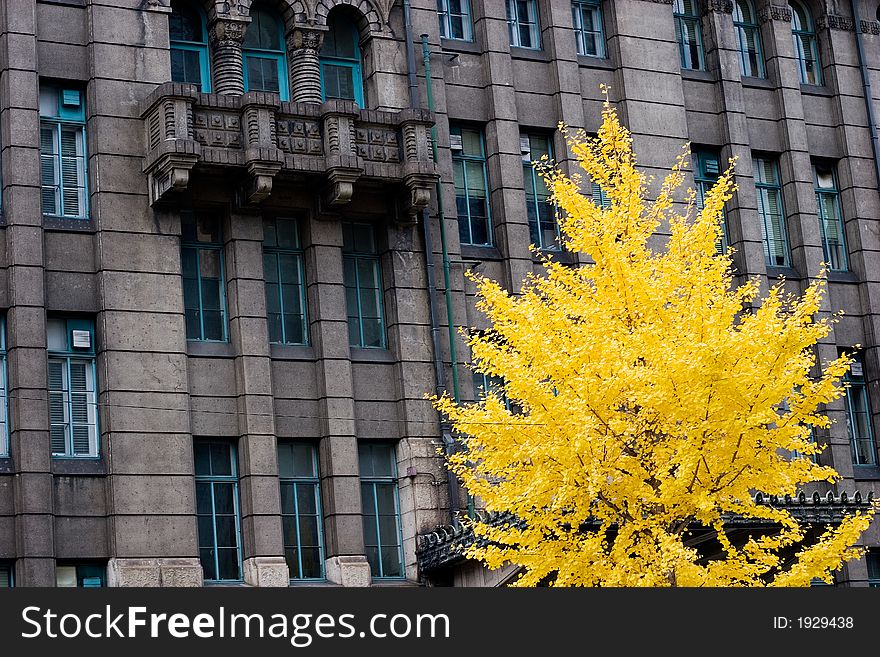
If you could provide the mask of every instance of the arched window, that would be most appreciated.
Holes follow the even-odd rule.
[[[800,2],[793,1],[788,3],[792,11],[792,30],[795,54],[799,65],[801,83],[805,84],[822,85],[821,65],[819,57],[817,35],[812,15],[808,8]]]
[[[251,22],[247,27],[242,45],[244,84],[246,91],[259,91],[279,93],[281,100],[288,100],[288,82],[283,25],[280,19],[273,13],[263,7],[251,8]]]
[[[673,13],[675,22],[676,36],[679,45],[681,68],[693,70],[703,70],[705,66],[704,61],[702,31],[697,0],[673,0]]]
[[[352,21],[340,12],[331,12],[328,18],[328,31],[325,36],[320,56],[320,68],[322,95],[324,100],[333,99],[343,99],[352,100],[363,107],[363,91],[359,31]]]
[[[196,84],[202,92],[209,93],[211,89],[207,33],[205,15],[198,6],[185,0],[172,0],[169,22],[171,65],[171,78],[173,82]]]
[[[765,78],[765,71],[757,15],[752,0],[735,0],[733,11],[733,18],[738,40],[742,73],[746,77],[752,77]]]

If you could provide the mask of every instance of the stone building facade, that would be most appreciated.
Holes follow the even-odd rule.
[[[871,125],[880,107],[880,25],[874,3],[822,2],[786,3],[525,0],[411,0],[409,10],[399,0],[8,0],[0,5],[0,105],[2,380],[6,411],[0,445],[0,581],[26,586],[251,584],[494,584],[505,576],[465,564],[434,572],[425,566],[424,540],[466,502],[447,478],[438,452],[452,440],[424,395],[445,388],[468,400],[491,382],[473,380],[465,343],[449,325],[483,327],[463,272],[470,267],[514,287],[537,265],[529,243],[555,246],[527,160],[545,151],[572,166],[556,124],[596,131],[604,84],[633,133],[641,165],[662,175],[686,141],[695,147],[696,186],[710,182],[720,163],[737,156],[737,193],[727,207],[726,235],[739,273],[801,287],[831,258],[829,308],[847,311],[819,355],[860,343],[863,368],[852,381],[860,396],[835,404],[824,456],[845,478],[834,491],[880,492],[875,411],[880,411],[877,330],[880,313],[878,159]],[[840,581],[862,586],[880,576],[877,552],[840,572]],[[431,70],[430,98],[419,38],[426,33]],[[864,537],[867,546],[880,546],[878,523]]]

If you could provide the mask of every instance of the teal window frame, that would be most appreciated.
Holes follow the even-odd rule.
[[[506,394],[504,378],[474,370],[472,373],[472,377],[474,392],[474,402],[481,402],[486,399],[488,394],[493,393],[501,399],[506,409],[511,411],[511,404],[509,399]]]
[[[40,166],[42,213],[44,217],[80,220],[89,220],[89,196],[85,104],[83,91],[75,87],[64,87],[54,84],[40,83]],[[69,144],[72,135],[73,155],[65,153],[65,143]]]
[[[444,39],[470,42],[474,41],[473,30],[473,15],[470,0],[437,0],[437,8],[440,31],[440,36]],[[461,28],[460,35],[456,35],[457,22]],[[452,3],[459,2],[457,7]]]
[[[106,587],[106,565],[95,563],[58,563],[56,566],[56,587],[63,587],[59,582],[59,570],[64,569],[73,569],[77,588],[101,588]]]
[[[791,10],[791,27],[795,56],[798,62],[800,81],[803,84],[819,86],[823,85],[822,65],[818,45],[818,37],[812,13],[806,5],[796,0],[792,0],[788,3]]]
[[[289,569],[291,581],[312,581],[325,579],[324,563],[325,553],[318,452],[317,445],[308,441],[278,440],[279,481],[281,490],[281,507],[283,538],[285,557]],[[304,524],[311,517],[315,525],[315,537],[318,545],[307,545],[304,549],[317,550],[318,572],[311,575],[305,575],[303,557],[303,544]],[[301,513],[300,509],[303,499],[312,499],[315,513]],[[307,467],[303,467],[302,459],[297,463],[296,452],[308,451]],[[292,513],[285,510],[286,500],[293,505]],[[289,462],[293,467],[286,470],[285,465]],[[289,452],[289,461],[285,456],[285,451]],[[289,494],[285,495],[285,487],[289,490]]]
[[[845,235],[845,226],[840,202],[836,168],[832,163],[822,162],[814,162],[812,167],[816,198],[817,210],[825,262],[829,264],[829,271],[849,271],[848,253]]]
[[[679,46],[680,62],[681,68],[687,70],[705,70],[705,55],[701,21],[697,0],[673,0],[673,15],[675,23],[675,34]]]
[[[735,0],[733,7],[733,17],[734,27],[736,31],[742,77],[766,78],[766,71],[763,53],[760,28],[754,3],[750,0]]]
[[[850,444],[853,465],[860,465],[877,466],[877,447],[874,437],[872,418],[868,387],[864,373],[864,364],[860,352],[852,355],[855,361],[844,378],[847,387],[845,396],[846,404],[847,431]],[[864,426],[860,428],[859,417],[864,420]],[[861,373],[854,374],[852,368],[856,368]]]
[[[507,20],[511,47],[515,47],[533,50],[542,50],[540,15],[537,0],[506,0]],[[525,38],[523,38],[527,35],[528,44]]]
[[[289,101],[289,86],[284,23],[277,14],[264,6],[251,7],[250,14],[252,19],[245,32],[245,38],[242,44],[242,67],[245,92],[254,91],[260,91],[268,93],[277,93],[282,101]],[[252,89],[248,67],[249,59],[269,61],[273,63],[277,72],[279,89],[270,89]],[[276,48],[260,48],[246,45],[248,31],[258,27],[258,20],[262,20],[263,16],[275,22],[279,40]]]
[[[787,234],[786,221],[779,170],[779,164],[776,158],[756,154],[753,158],[753,169],[765,255],[766,264],[771,267],[791,267],[790,247]],[[777,213],[772,211],[774,197],[778,208]],[[772,177],[767,176],[768,170],[772,173]]]
[[[303,252],[299,234],[299,223],[295,218],[277,217],[263,219],[264,234],[263,249],[264,274],[269,342],[273,344],[288,344],[305,345],[309,344],[309,333]],[[297,288],[295,295],[301,313],[288,312],[291,297],[285,294],[285,288]],[[298,327],[300,339],[294,339]],[[281,231],[281,227],[286,227],[285,231]],[[276,305],[278,311],[274,312]]]
[[[199,558],[205,574],[205,582],[214,583],[243,581],[241,514],[236,444],[229,440],[196,438],[193,443],[194,455],[194,476],[196,487],[196,506]],[[218,533],[217,491],[219,486],[230,487],[233,507],[233,513],[219,513],[224,517],[234,516],[234,534],[235,546],[219,545]],[[218,577],[221,569],[219,549],[230,550],[234,547],[236,557],[236,570],[235,577]],[[225,461],[229,466],[229,474],[214,474],[216,448],[226,453],[220,462]],[[203,447],[208,450],[208,458],[209,472],[199,472],[199,463],[198,450]],[[210,511],[200,510],[200,486],[209,492]],[[209,519],[210,525],[209,535],[205,536],[203,519]],[[206,562],[211,563],[213,571],[206,569]],[[209,577],[212,572],[215,577]]]
[[[171,4],[172,12],[169,21],[177,8],[184,7],[190,10],[198,18],[202,37],[200,41],[181,40],[170,37],[170,51],[172,63],[172,82],[195,84],[202,93],[211,93],[212,89],[210,71],[210,53],[208,43],[207,20],[204,12],[199,3],[188,0],[173,0]],[[190,81],[174,79],[173,71],[174,50],[189,52],[195,52],[198,56],[200,79],[198,83]],[[171,35],[171,29],[168,34]]]
[[[875,548],[867,550],[866,555],[866,565],[868,576],[868,586],[872,588],[880,588],[880,549]]]
[[[12,563],[0,563],[0,589],[5,588],[14,588],[15,584],[14,567]]]
[[[697,195],[696,200],[696,207],[699,212],[704,208],[706,195],[718,180],[721,174],[721,158],[719,150],[705,148],[695,148],[692,153],[694,161],[694,178]],[[727,222],[726,209],[722,217],[722,233],[717,245],[718,253],[725,253],[728,247]]]
[[[340,17],[337,11],[328,22],[329,29],[334,30],[341,26],[350,30],[350,36],[353,41],[353,52],[357,53],[357,57],[349,58],[331,55],[326,52],[329,42],[325,39],[319,58],[319,69],[322,100],[337,99],[354,101],[360,107],[364,107],[364,98],[362,60],[360,41],[360,35],[356,25],[344,16]],[[326,78],[326,70],[329,67],[348,68],[352,73],[353,98],[346,98],[327,95]]]
[[[464,245],[481,246],[493,246],[493,231],[485,140],[482,129],[452,123],[449,129],[452,138],[458,138],[462,145],[461,149],[452,151],[452,159],[455,187],[460,243]],[[472,209],[472,201],[469,169],[479,168],[482,181],[483,201],[485,205],[486,214],[484,218],[475,218]],[[480,153],[466,153],[463,147],[465,130],[479,136]],[[474,239],[474,221],[485,221],[485,241],[479,241]]]
[[[403,547],[395,444],[385,442],[361,441],[358,446],[365,548],[373,580],[405,580],[405,563]],[[390,492],[394,510],[389,514],[386,509],[379,510],[380,491]],[[382,539],[388,537],[387,524],[383,527],[383,518],[393,517],[395,545]],[[397,569],[393,568],[393,564],[386,561],[383,548],[388,549],[396,548]],[[376,465],[384,460],[387,467],[384,471],[376,472]],[[375,546],[369,539],[375,531]],[[398,574],[387,574],[396,570]],[[389,496],[382,496],[388,501]]]
[[[9,398],[8,379],[7,345],[6,340],[6,316],[0,316],[0,398],[0,426],[0,458],[8,458],[10,454]]]
[[[552,136],[529,133],[521,133],[520,137],[523,165],[524,186],[531,243],[540,249],[548,251],[561,251],[562,247],[557,208],[550,202],[551,194],[543,178],[535,168],[534,163],[541,162],[541,156],[546,155],[549,161],[553,156]],[[544,232],[553,233],[552,241]]]
[[[58,326],[63,333],[65,344],[56,346],[49,343],[47,353],[50,446],[52,459],[100,459],[100,431],[98,413],[98,383],[97,378],[94,322],[90,320],[59,317],[48,317],[48,324]],[[86,348],[75,347],[73,343],[73,331],[84,331],[89,333],[90,346]],[[87,427],[88,452],[76,448],[76,428]],[[74,390],[72,384],[75,379],[73,371],[75,365],[82,365],[84,389]],[[55,384],[52,366],[58,366],[59,380]],[[63,448],[57,448],[63,441]]]
[[[572,5],[573,25],[575,32],[578,55],[599,58],[607,58],[604,30],[602,4],[600,0],[573,0]],[[592,29],[588,29],[587,22],[587,15],[592,25]]]
[[[591,181],[590,184],[590,193],[593,203],[604,210],[610,209],[612,204],[611,199],[606,193],[599,183]]]
[[[183,210],[180,214],[181,226],[181,251],[182,279],[186,329],[186,339],[190,341],[211,342],[228,342],[228,313],[227,309],[224,247],[221,222],[213,215]],[[204,278],[202,270],[203,254],[216,254],[218,271],[218,297],[219,307],[206,312],[219,313],[221,337],[206,337],[205,320],[205,295]],[[214,240],[198,240],[199,221],[213,222],[216,236]],[[190,323],[191,313],[195,313],[199,323],[198,331],[191,331]],[[188,292],[187,280],[194,280],[196,284],[196,299],[191,298],[192,292]],[[195,239],[187,239],[186,228],[191,222],[194,227]],[[195,276],[187,275],[188,269],[194,271]]]
[[[376,349],[387,349],[387,343],[384,301],[384,289],[381,268],[381,259],[376,246],[376,233],[374,225],[360,222],[343,222],[343,265],[350,347]],[[379,317],[364,316],[364,297],[368,292],[375,296],[375,305]],[[378,321],[378,341],[369,340],[365,328],[365,320]],[[362,279],[364,270],[369,270],[376,286],[367,286]],[[366,230],[370,234],[370,243],[366,245],[355,237],[356,233],[363,235]]]

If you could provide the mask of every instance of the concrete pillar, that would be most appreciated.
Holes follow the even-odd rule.
[[[39,149],[38,76],[36,70],[36,4],[34,0],[21,0],[14,3],[4,3],[0,20],[5,27],[0,43],[4,68],[0,73],[2,138],[3,212],[6,225],[6,257],[9,285],[7,295],[9,307],[6,317],[8,351],[10,448],[15,525],[16,583],[25,586],[54,586],[54,539],[52,462],[48,428],[44,267],[45,261],[40,194]]]
[[[310,223],[311,241],[304,254],[306,270],[315,274],[308,282],[309,319],[317,372],[318,414],[321,418],[319,451],[326,557],[325,571],[328,580],[341,585],[365,586],[370,584],[370,571],[364,549],[358,456],[353,387],[342,262],[342,229],[339,221],[322,221],[314,219]]]
[[[322,46],[325,29],[307,28],[296,26],[286,37],[289,60],[291,91],[291,99],[296,102],[302,102],[320,104],[322,100],[319,55]]]
[[[288,568],[284,558],[272,388],[272,376],[266,318],[265,289],[262,261],[263,220],[260,214],[234,212],[224,233],[226,237],[227,285],[230,339],[235,355],[235,372],[239,434],[238,448],[244,581],[255,586],[287,586],[289,582]]]
[[[218,18],[209,26],[209,36],[212,54],[212,77],[214,94],[234,95],[244,93],[244,82],[242,64],[242,44],[246,28],[249,21],[227,18]]]

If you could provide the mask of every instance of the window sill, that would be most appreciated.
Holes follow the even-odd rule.
[[[834,96],[834,93],[826,86],[822,85],[800,84],[800,90],[802,95],[808,95],[828,97]]]
[[[715,83],[715,77],[712,72],[704,70],[681,69],[681,76],[683,79],[701,82],[708,82]]]
[[[801,276],[797,270],[791,267],[779,267],[769,265],[766,267],[768,278],[772,279],[776,279],[781,276],[788,280],[800,280]]]
[[[86,458],[68,457],[52,457],[51,466],[52,475],[67,475],[71,476],[82,475],[107,475],[105,460],[101,457],[90,457]]]
[[[514,46],[511,46],[510,50],[511,58],[525,60],[550,62],[550,57],[548,53],[542,49],[534,48],[526,48]]]
[[[608,57],[602,57],[578,55],[577,60],[579,67],[613,70],[616,68],[615,63],[611,61]]]
[[[837,283],[860,283],[859,279],[855,272],[849,271],[828,271],[828,282]]]
[[[96,228],[94,222],[91,218],[84,218],[78,219],[48,215],[43,215],[43,228],[49,230],[87,232],[95,232]]]
[[[444,51],[452,51],[460,53],[482,54],[482,48],[480,44],[473,40],[472,41],[453,39],[441,38],[441,49]]]
[[[302,587],[338,587],[339,585],[325,579],[301,580],[290,579],[289,582],[289,586],[297,588]]]
[[[745,76],[741,78],[741,83],[743,87],[753,88],[772,89],[777,85],[770,79]]]
[[[483,260],[501,260],[503,259],[501,254],[497,247],[488,245],[487,246],[465,245],[461,245],[461,256],[466,259]]]
[[[542,258],[547,257],[556,262],[569,265],[577,263],[577,258],[576,254],[565,250],[551,250],[543,249],[536,252],[532,252],[532,261],[538,263],[542,262]]]
[[[51,4],[73,6],[82,7],[86,7],[86,0],[37,0],[37,4]]]
[[[187,355],[191,357],[204,357],[227,358],[235,357],[234,349],[231,343],[227,342],[216,342],[187,340]]]
[[[387,349],[354,347],[350,347],[350,358],[352,362],[377,363],[392,363],[396,362],[395,356]]]
[[[313,347],[309,345],[297,345],[274,343],[270,343],[270,358],[277,360],[308,361],[315,361],[315,355]]]
[[[880,480],[880,466],[870,465],[853,465],[853,478],[856,480]]]
[[[414,587],[418,585],[404,578],[388,579],[373,578],[371,581],[371,585],[375,587]]]

